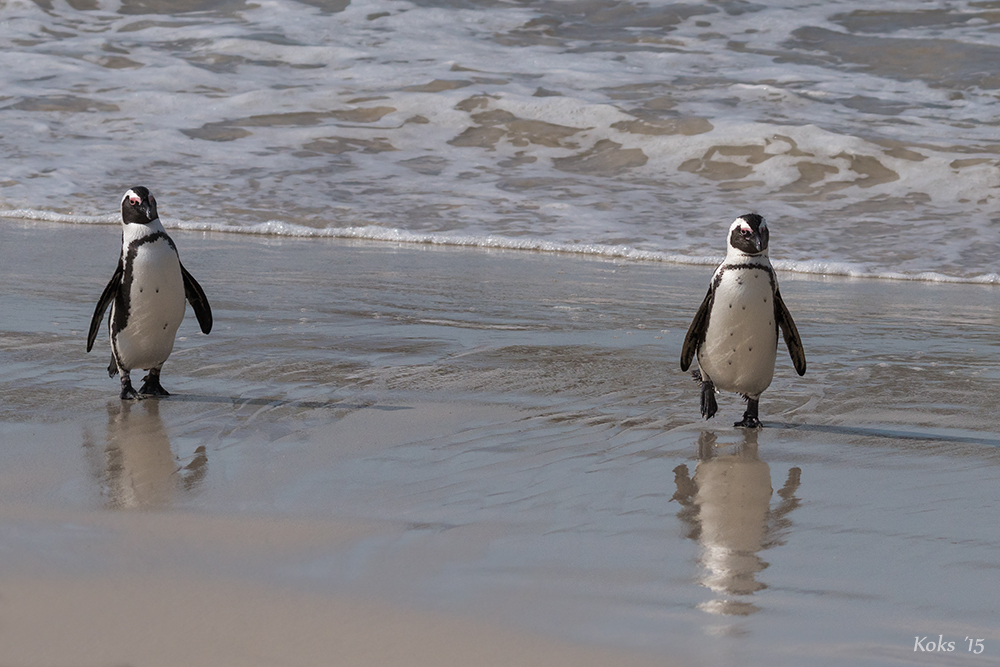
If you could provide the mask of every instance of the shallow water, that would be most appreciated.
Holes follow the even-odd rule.
[[[242,2],[207,0],[177,3],[94,0],[66,2],[7,2],[0,31],[0,128],[0,207],[9,215],[91,222],[113,220],[121,192],[140,181],[156,193],[167,225],[293,235],[312,234],[546,249],[700,262],[721,256],[728,223],[754,208],[772,219],[772,254],[787,271],[995,281],[997,187],[998,16],[991,2],[883,2],[875,9],[860,0],[768,3],[580,1],[513,4],[486,1]]]
[[[556,255],[315,239],[280,239],[194,233],[174,235],[185,263],[212,299],[217,328],[205,338],[189,316],[162,379],[173,398],[123,405],[101,349],[85,354],[85,333],[94,301],[114,263],[115,229],[36,223],[0,225],[0,310],[25,316],[4,321],[0,346],[0,417],[5,445],[0,502],[59,510],[141,509],[214,516],[375,522],[378,531],[332,546],[319,541],[253,548],[219,559],[215,543],[157,552],[118,553],[113,529],[63,520],[7,520],[1,573],[90,573],[151,566],[332,594],[346,592],[496,621],[589,645],[639,650],[686,664],[947,664],[992,660],[1000,641],[996,626],[998,468],[1000,431],[995,405],[996,317],[989,287],[781,275],[782,292],[803,336],[810,371],[799,379],[781,347],[775,381],[760,403],[765,429],[756,434],[729,427],[743,412],[739,397],[720,395],[720,416],[707,424],[697,417],[697,386],[676,367],[684,331],[703,294],[710,268]],[[958,644],[948,663],[913,651],[915,637],[942,635]],[[987,654],[971,657],[962,647],[964,637],[984,638]],[[47,259],[59,245],[77,249],[55,268]]]

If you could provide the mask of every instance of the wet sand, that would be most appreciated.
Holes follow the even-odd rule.
[[[627,651],[577,645],[526,631],[350,594],[316,593],[303,586],[282,586],[271,583],[264,563],[277,563],[308,551],[337,551],[379,529],[325,521],[303,521],[204,517],[195,513],[102,515],[94,512],[37,512],[3,507],[3,524],[23,526],[35,534],[71,530],[89,534],[88,544],[49,546],[60,551],[59,562],[21,567],[0,578],[3,598],[0,650],[6,664],[246,665],[608,665],[651,665],[663,663]],[[82,550],[108,558],[98,572],[70,564]]]
[[[732,429],[744,406],[736,396],[720,396],[720,416],[708,423],[697,419],[697,386],[676,367],[683,336],[712,269],[532,253],[175,232],[183,263],[206,289],[216,315],[212,335],[202,336],[190,311],[162,376],[171,398],[123,404],[106,372],[106,342],[84,353],[89,315],[117,260],[117,227],[0,223],[0,456],[0,661],[13,664],[804,664],[985,664],[1000,652],[995,593],[1000,576],[996,512],[1000,504],[1000,419],[995,408],[1000,375],[996,288],[781,275],[782,293],[802,333],[810,370],[799,379],[781,345],[775,381],[761,402],[762,432]],[[957,644],[949,655],[914,652],[915,638],[940,635]],[[966,638],[983,639],[985,653],[969,654]]]

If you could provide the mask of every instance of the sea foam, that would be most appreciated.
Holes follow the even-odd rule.
[[[202,2],[140,14],[114,0],[81,5],[18,3],[7,6],[0,30],[0,82],[3,86],[0,203],[6,217],[99,223],[126,187],[142,184],[153,190],[167,219],[195,228],[244,233],[344,237],[572,253],[701,264],[722,253],[727,226],[739,214],[757,210],[772,223],[772,252],[797,273],[991,282],[1000,245],[996,227],[1000,185],[994,122],[1000,107],[992,72],[993,15],[975,2],[940,8],[933,21],[916,21],[907,2],[889,2],[873,22],[861,0],[825,4],[794,0],[775,6],[749,5],[736,12],[713,3],[621,3],[613,13],[569,2],[522,6],[378,0],[325,9],[290,0],[248,5]]]

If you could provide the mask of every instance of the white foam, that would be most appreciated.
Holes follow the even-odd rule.
[[[62,214],[49,211],[30,209],[14,209],[10,210],[0,210],[0,218],[78,224],[96,224],[100,225],[119,224],[121,219],[118,213],[99,215],[88,215]]]
[[[166,223],[165,227],[173,229],[259,235],[269,235],[302,238],[333,238],[378,241],[408,244],[417,244],[581,255],[634,261],[716,266],[723,260],[722,256],[698,256],[675,254],[660,251],[642,250],[626,245],[608,245],[593,243],[564,243],[521,238],[510,238],[499,236],[482,237],[433,233],[417,233],[399,229],[376,226],[316,228],[276,221],[244,226],[179,221]],[[923,272],[915,274],[873,271],[845,262],[775,260],[771,263],[780,271],[814,275],[842,276],[856,278],[927,282],[990,284],[1000,284],[1000,275],[994,273],[965,277],[957,277],[934,272]]]
[[[331,13],[290,0],[172,15],[122,15],[116,0],[100,0],[98,11],[78,11],[62,2],[47,11],[32,3],[8,3],[0,30],[0,68],[5,124],[0,215],[69,222],[112,221],[103,213],[129,185],[147,184],[169,218],[216,231],[367,238],[702,263],[722,252],[726,226],[738,214],[757,209],[772,222],[772,249],[796,272],[990,282],[1000,245],[994,222],[1000,198],[994,124],[1000,105],[994,90],[980,90],[966,81],[922,80],[919,68],[935,69],[914,53],[913,76],[840,63],[817,46],[794,45],[803,28],[836,40],[910,38],[988,46],[996,42],[989,23],[922,26],[902,21],[883,35],[870,31],[853,35],[840,24],[868,6],[859,0],[826,3],[792,0],[731,14],[708,2],[675,23],[630,25],[627,11],[596,23],[577,13],[568,22],[559,3],[533,6],[420,4],[374,0]],[[913,12],[906,0],[891,0],[879,7],[890,24],[892,11]],[[692,121],[684,133],[659,133],[673,121]],[[674,5],[636,2],[636,15]],[[47,209],[79,213],[60,218]],[[966,4],[965,14],[986,11]]]
[[[699,256],[640,249],[627,245],[611,245],[596,243],[566,243],[527,238],[462,235],[427,232],[423,233],[375,225],[352,227],[313,227],[275,220],[246,225],[165,219],[163,223],[166,229],[230,234],[271,236],[288,238],[349,239],[405,244],[428,245],[580,255],[615,260],[668,263],[685,265],[716,266],[723,260],[721,256]],[[943,283],[1000,284],[1000,275],[992,273],[962,277],[933,272],[911,273],[875,271],[847,262],[776,260],[771,262],[778,271],[809,275],[841,276],[855,278]],[[119,225],[118,213],[95,216],[71,215],[42,211],[21,209],[0,211],[0,218],[73,224]]]

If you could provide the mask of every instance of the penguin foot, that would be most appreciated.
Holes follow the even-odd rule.
[[[143,383],[140,388],[138,393],[145,396],[165,397],[170,395],[161,385],[159,379],[159,371],[155,369],[151,369],[147,375],[143,379]]]
[[[759,399],[746,397],[748,402],[748,406],[741,421],[734,424],[735,427],[758,429],[762,428],[763,426],[758,417]]]
[[[734,427],[754,429],[759,429],[763,427],[763,425],[757,417],[749,417],[744,414],[744,418],[739,422],[734,423]]]
[[[709,380],[702,380],[701,387],[701,392],[700,407],[702,416],[707,420],[713,418],[718,411],[718,407],[715,395],[715,387],[713,382]]]
[[[123,373],[122,377],[120,398],[123,400],[140,400],[140,396],[138,392],[136,392],[132,385],[127,373]]]

